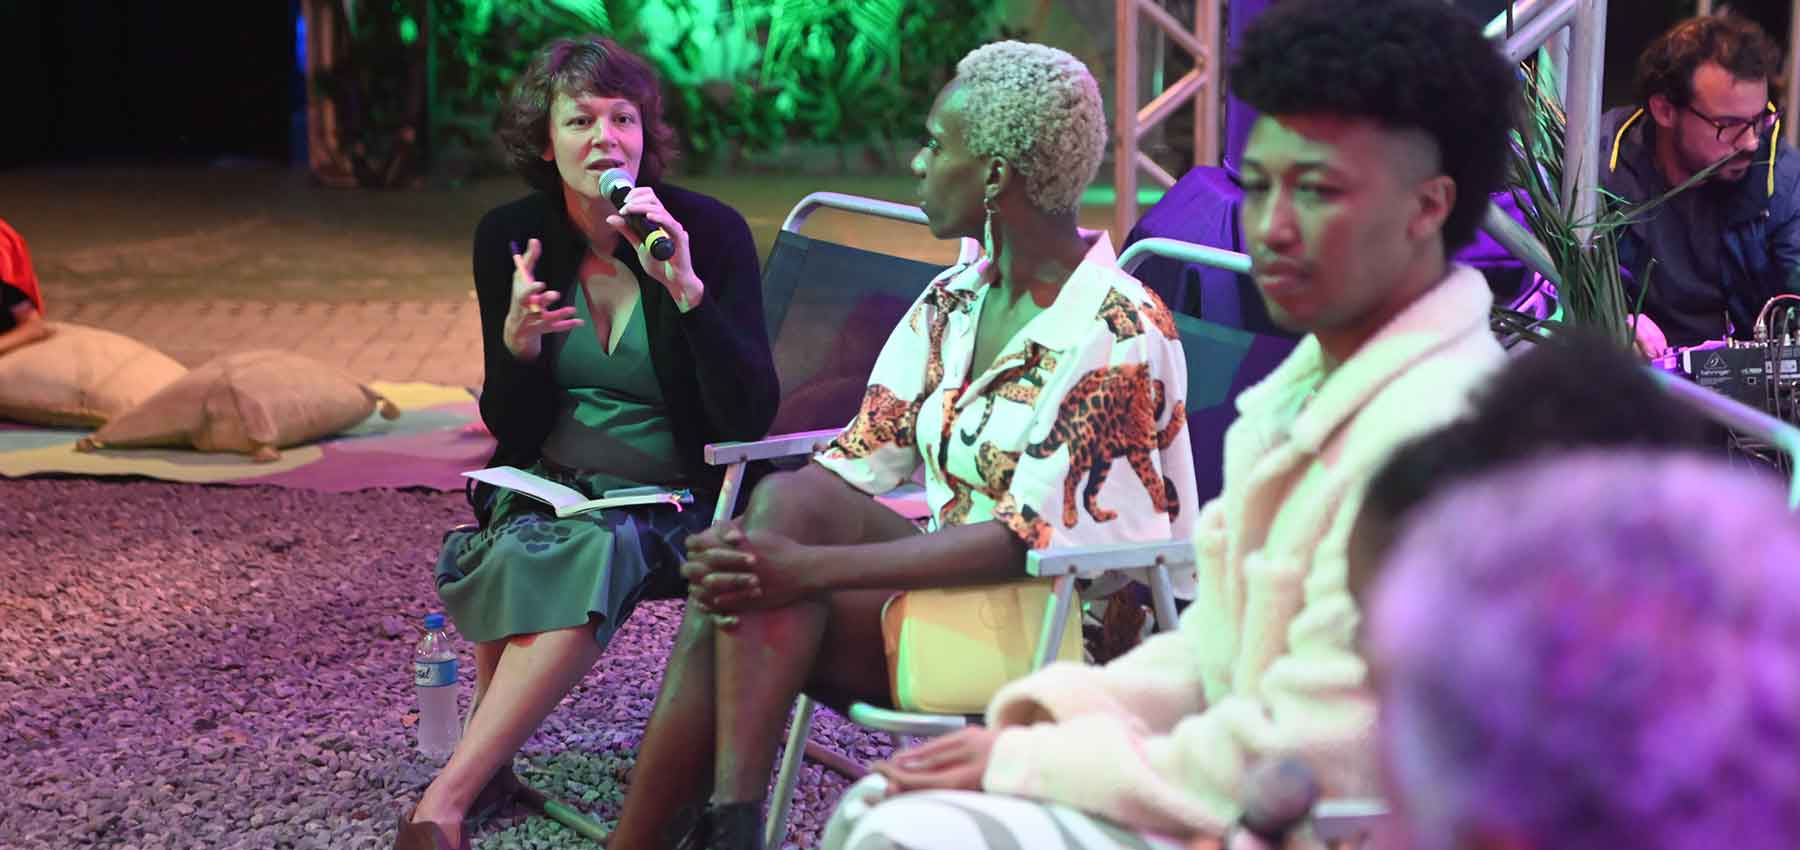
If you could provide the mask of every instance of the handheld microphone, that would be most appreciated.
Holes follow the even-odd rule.
[[[667,260],[673,255],[675,248],[672,240],[664,229],[640,214],[624,215],[628,226],[648,244],[651,256],[658,260]],[[617,207],[622,207],[628,194],[635,187],[632,175],[623,168],[615,167],[604,171],[599,178],[601,192]]]
[[[1243,812],[1239,824],[1243,830],[1262,840],[1268,847],[1280,847],[1290,833],[1307,819],[1320,795],[1320,788],[1311,770],[1299,758],[1288,757],[1263,761],[1252,767],[1245,778],[1242,793]]]

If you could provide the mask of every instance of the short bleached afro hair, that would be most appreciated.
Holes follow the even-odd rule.
[[[1077,209],[1083,191],[1097,175],[1108,137],[1099,86],[1086,66],[1069,53],[1046,45],[1004,40],[974,49],[957,64],[957,78],[964,92],[964,112],[968,147],[973,155],[1006,159],[1024,178],[1028,199],[1041,211],[1057,215]]]

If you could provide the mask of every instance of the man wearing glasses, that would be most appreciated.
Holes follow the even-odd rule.
[[[1780,70],[1781,53],[1760,26],[1739,16],[1717,15],[1686,19],[1655,40],[1638,58],[1636,85],[1641,105],[1610,111],[1602,120],[1601,184],[1628,203],[1655,199],[1717,163],[1722,163],[1705,179],[1644,216],[1620,236],[1620,258],[1637,287],[1649,283],[1637,334],[1639,348],[1647,357],[1729,335],[1748,339],[1758,310],[1772,296],[1800,289],[1800,152],[1778,139],[1783,118],[1771,101],[1770,81]]]

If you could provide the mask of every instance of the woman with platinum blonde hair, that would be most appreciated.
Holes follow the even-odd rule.
[[[929,138],[911,163],[931,232],[941,239],[981,238],[987,250],[978,261],[950,268],[929,284],[885,344],[870,377],[860,413],[806,468],[765,478],[753,492],[746,515],[690,537],[683,572],[692,589],[676,647],[643,742],[612,847],[761,847],[762,804],[790,704],[802,690],[841,712],[856,701],[908,709],[978,711],[1000,687],[1028,670],[1031,647],[1004,635],[1036,632],[1048,586],[1025,575],[1026,553],[1033,549],[1183,538],[1191,534],[1197,504],[1185,420],[1186,364],[1171,316],[1154,295],[1117,268],[1108,236],[1077,228],[1079,195],[1097,171],[1106,142],[1100,92],[1090,72],[1070,54],[1044,46],[1009,42],[984,46],[965,57],[925,120]],[[931,520],[924,532],[872,498],[912,478],[923,465]],[[928,635],[965,635],[952,650]],[[1078,626],[1063,651],[1080,657]]]

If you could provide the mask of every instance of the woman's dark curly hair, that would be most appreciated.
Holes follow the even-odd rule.
[[[1639,56],[1636,68],[1635,87],[1641,102],[1647,103],[1653,95],[1662,95],[1678,107],[1691,103],[1693,77],[1698,67],[1708,62],[1717,63],[1737,79],[1772,81],[1780,70],[1781,50],[1759,25],[1749,19],[1727,14],[1694,17],[1681,22],[1653,41]]]
[[[1322,114],[1369,119],[1394,130],[1417,129],[1432,137],[1446,174],[1455,182],[1457,196],[1441,232],[1447,253],[1470,242],[1491,194],[1501,188],[1509,156],[1508,133],[1517,112],[1517,72],[1483,36],[1478,23],[1443,0],[1286,0],[1263,14],[1244,32],[1228,75],[1233,94],[1267,116]]]
[[[589,94],[627,99],[638,107],[645,136],[638,183],[656,183],[677,155],[673,131],[663,120],[659,80],[653,68],[644,60],[604,37],[590,35],[556,39],[540,49],[514,84],[496,119],[497,133],[512,168],[534,188],[554,194],[560,192],[561,178],[554,163],[542,158],[549,141],[550,113],[558,92],[573,97]]]

